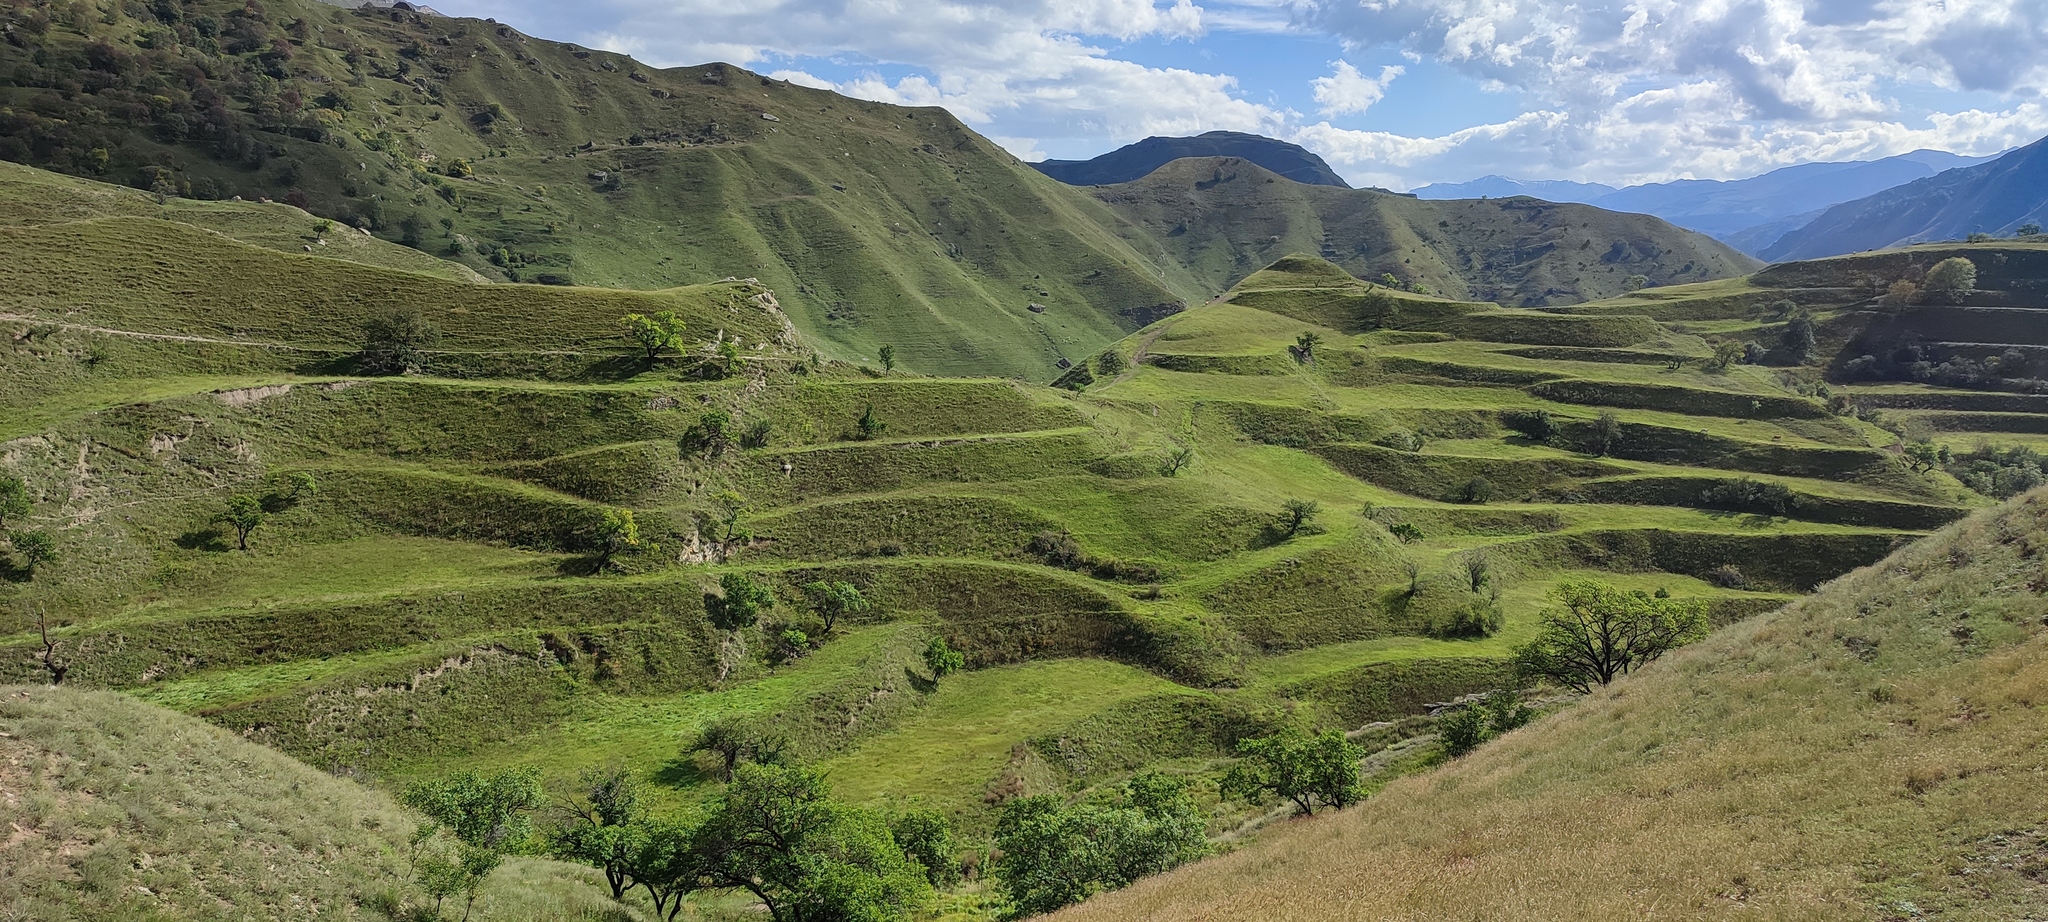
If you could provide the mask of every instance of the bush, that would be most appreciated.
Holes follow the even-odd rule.
[[[1703,491],[1700,497],[1701,504],[1708,508],[1777,516],[1787,515],[1797,504],[1797,497],[1789,488],[1781,484],[1761,481],[1745,477],[1738,480],[1721,482]]]
[[[1724,564],[1708,572],[1704,577],[1707,582],[1725,589],[1743,589],[1749,584],[1747,579],[1738,566],[1731,564]]]
[[[1397,428],[1382,434],[1374,439],[1374,444],[1399,451],[1410,452],[1420,451],[1425,446],[1425,439],[1409,430]]]
[[[396,309],[387,314],[367,321],[363,327],[364,344],[358,358],[359,366],[365,373],[379,375],[402,375],[416,372],[426,365],[427,354],[440,341],[440,329],[425,319],[419,309],[408,307]]]
[[[1995,447],[1986,445],[1965,453],[1953,454],[1944,468],[1966,487],[1978,493],[1998,499],[2007,499],[2047,482],[2048,477],[2044,477],[2044,466],[2048,466],[2048,458],[2027,446]]]
[[[1957,304],[1975,287],[1977,280],[1977,268],[1969,259],[1962,257],[1951,257],[1936,264],[1927,274],[1923,287],[1930,297],[1939,298]]]
[[[1425,536],[1419,527],[1407,522],[1399,522],[1389,527],[1389,531],[1392,535],[1403,543],[1412,543],[1416,541],[1423,540]]]
[[[1500,415],[1504,426],[1536,442],[1547,442],[1559,434],[1559,428],[1554,418],[1546,410],[1507,410]]]
[[[1522,702],[1515,690],[1502,689],[1490,693],[1480,701],[1470,702],[1438,717],[1438,735],[1446,754],[1454,758],[1466,754],[1488,740],[1526,725],[1535,717],[1535,711]]]
[[[1458,497],[1461,502],[1472,504],[1484,504],[1493,500],[1496,495],[1496,489],[1492,483],[1483,477],[1476,476],[1466,481],[1459,489]]]
[[[1465,604],[1440,617],[1428,626],[1428,634],[1439,639],[1479,639],[1488,637],[1499,631],[1504,623],[1504,614],[1496,599],[1487,595],[1476,595]]]
[[[1004,806],[996,824],[994,871],[999,889],[1010,904],[1007,919],[1047,913],[1078,902],[1097,892],[1122,888],[1142,877],[1166,871],[1208,853],[1204,816],[1181,782],[1154,772],[1132,777],[1115,802],[1064,805],[1058,795],[1045,794],[1015,799]]]

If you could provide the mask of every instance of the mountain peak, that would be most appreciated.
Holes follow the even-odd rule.
[[[1175,160],[1200,157],[1234,157],[1244,159],[1288,179],[1307,184],[1351,188],[1321,157],[1295,144],[1245,132],[1214,130],[1191,137],[1151,137],[1088,160],[1048,160],[1033,165],[1041,172],[1069,185],[1110,185],[1138,179]]]

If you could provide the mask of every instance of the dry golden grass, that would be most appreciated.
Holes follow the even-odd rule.
[[[2041,774],[2048,769],[2048,639],[2042,625],[2048,581],[2048,493],[2038,492],[1954,526],[1777,613],[1744,623],[1436,772],[1398,782],[1360,808],[1296,823],[1244,849],[1097,899],[1059,916],[1070,920],[1630,920],[1664,918],[2036,920],[2048,912],[2048,804]]]

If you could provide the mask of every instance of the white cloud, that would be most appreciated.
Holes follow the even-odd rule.
[[[1317,78],[1311,81],[1312,93],[1324,116],[1331,117],[1364,112],[1384,97],[1388,85],[1406,70],[1400,66],[1384,66],[1378,78],[1366,78],[1354,65],[1340,59],[1334,63],[1335,71],[1331,76]]]

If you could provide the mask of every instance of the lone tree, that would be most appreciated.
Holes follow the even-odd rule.
[[[876,417],[872,403],[866,405],[863,413],[855,423],[855,439],[862,441],[871,440],[880,436],[887,430],[887,424]]]
[[[1163,456],[1160,466],[1160,473],[1167,478],[1175,477],[1194,462],[1196,455],[1192,446],[1178,445]]]
[[[730,782],[741,762],[772,764],[780,760],[782,750],[788,744],[782,737],[769,733],[753,723],[737,717],[723,717],[706,724],[686,747],[686,753],[707,753],[719,762],[720,781]]]
[[[247,552],[249,535],[266,520],[267,516],[259,499],[250,495],[238,495],[229,500],[226,508],[219,517],[218,521],[231,527],[236,533],[238,550]]]
[[[885,371],[892,371],[896,367],[895,352],[893,345],[885,345],[880,347],[879,354],[880,361]]]
[[[368,321],[363,326],[364,345],[359,355],[359,365],[366,373],[380,375],[403,375],[416,372],[426,365],[427,353],[440,343],[441,330],[426,319],[417,307],[402,307]]]
[[[684,454],[700,454],[708,460],[720,457],[732,444],[734,436],[734,427],[732,417],[725,409],[712,408],[700,415],[699,420],[685,431],[678,441],[679,450]]]
[[[1311,814],[1320,806],[1340,809],[1364,799],[1359,763],[1365,754],[1364,748],[1348,741],[1343,734],[1334,730],[1312,735],[1298,727],[1290,727],[1272,736],[1243,740],[1237,745],[1240,760],[1227,774],[1222,785],[1223,795],[1254,804],[1262,804],[1269,793],[1293,802],[1302,814]]]
[[[1607,456],[1620,446],[1623,436],[1622,424],[1618,415],[1612,410],[1604,410],[1597,416],[1593,429],[1593,442],[1596,456]]]
[[[577,795],[562,801],[561,808],[567,819],[547,832],[549,852],[559,859],[586,864],[602,870],[614,900],[622,900],[635,885],[635,855],[644,847],[647,833],[636,780],[623,768],[589,770],[582,774]]]
[[[1810,360],[1817,345],[1816,328],[1811,312],[1801,309],[1794,313],[1780,334],[1780,346],[1791,356],[1795,363],[1802,364]]]
[[[636,519],[632,510],[623,508],[608,508],[603,511],[594,536],[598,558],[598,569],[604,569],[611,564],[614,556],[640,546],[641,541]]]
[[[0,476],[0,529],[4,529],[8,519],[18,519],[24,517],[30,512],[31,506],[25,482],[21,478],[8,475]]]
[[[934,637],[929,642],[923,654],[924,660],[931,672],[934,682],[952,673],[963,669],[965,664],[964,654],[951,648],[943,637]]]
[[[663,351],[674,349],[680,341],[684,330],[684,325],[672,311],[661,311],[651,315],[630,312],[621,319],[622,326],[626,329],[627,335],[643,353],[645,362],[653,363]]]
[[[841,618],[866,612],[872,607],[857,587],[848,582],[819,580],[805,584],[804,590],[814,612],[823,624],[822,634],[830,634]]]
[[[1724,370],[1740,361],[1746,352],[1745,346],[1742,342],[1730,339],[1721,341],[1715,344],[1712,358],[1708,367],[1718,370]]]
[[[1898,312],[1910,307],[1919,295],[1919,286],[1909,280],[1900,279],[1893,282],[1879,301],[1879,306],[1886,311]]]
[[[721,595],[708,598],[709,615],[714,625],[725,630],[736,630],[757,624],[762,613],[774,608],[775,598],[767,586],[742,573],[727,573],[720,577]]]
[[[58,557],[57,545],[53,536],[43,530],[30,530],[11,533],[9,539],[15,553],[20,559],[20,564],[24,572],[32,579],[39,567],[55,562]]]
[[[1314,360],[1314,349],[1321,344],[1322,339],[1319,334],[1313,331],[1306,331],[1299,334],[1294,345],[1291,350],[1298,362],[1305,364],[1312,364]]]
[[[1017,915],[1046,913],[1083,900],[1092,893],[1124,887],[1147,875],[1159,873],[1208,854],[1204,812],[1189,795],[1184,782],[1152,771],[1131,778],[1116,803],[1086,802],[1067,806],[1057,793],[1017,798],[1004,805],[995,826],[993,877]]]
[[[418,846],[444,830],[457,841],[454,861],[432,855],[420,859],[416,868],[431,894],[442,897],[458,894],[465,896],[465,920],[484,884],[507,855],[528,846],[534,835],[530,812],[542,804],[543,795],[537,771],[529,769],[484,776],[466,770],[439,780],[416,782],[407,788],[400,799],[407,806],[427,815],[430,821],[414,839]]]
[[[1284,537],[1291,538],[1312,527],[1322,510],[1318,502],[1298,499],[1288,499],[1285,503],[1277,526]]]
[[[700,885],[715,889],[747,891],[766,908],[775,922],[809,922],[834,919],[891,922],[913,919],[929,908],[933,898],[925,867],[905,853],[881,815],[832,801],[822,774],[814,770],[742,764],[692,839]]]
[[[1931,296],[1958,304],[1977,285],[1977,267],[1969,259],[1962,257],[1952,257],[1938,262],[1929,270],[1922,288]]]
[[[1576,580],[1563,583],[1553,591],[1553,604],[1543,611],[1538,635],[1516,652],[1517,669],[1524,677],[1546,679],[1585,693],[1659,658],[1668,651],[1703,637],[1708,627],[1705,602],[1654,597],[1642,591],[1627,591],[1591,581]]]

